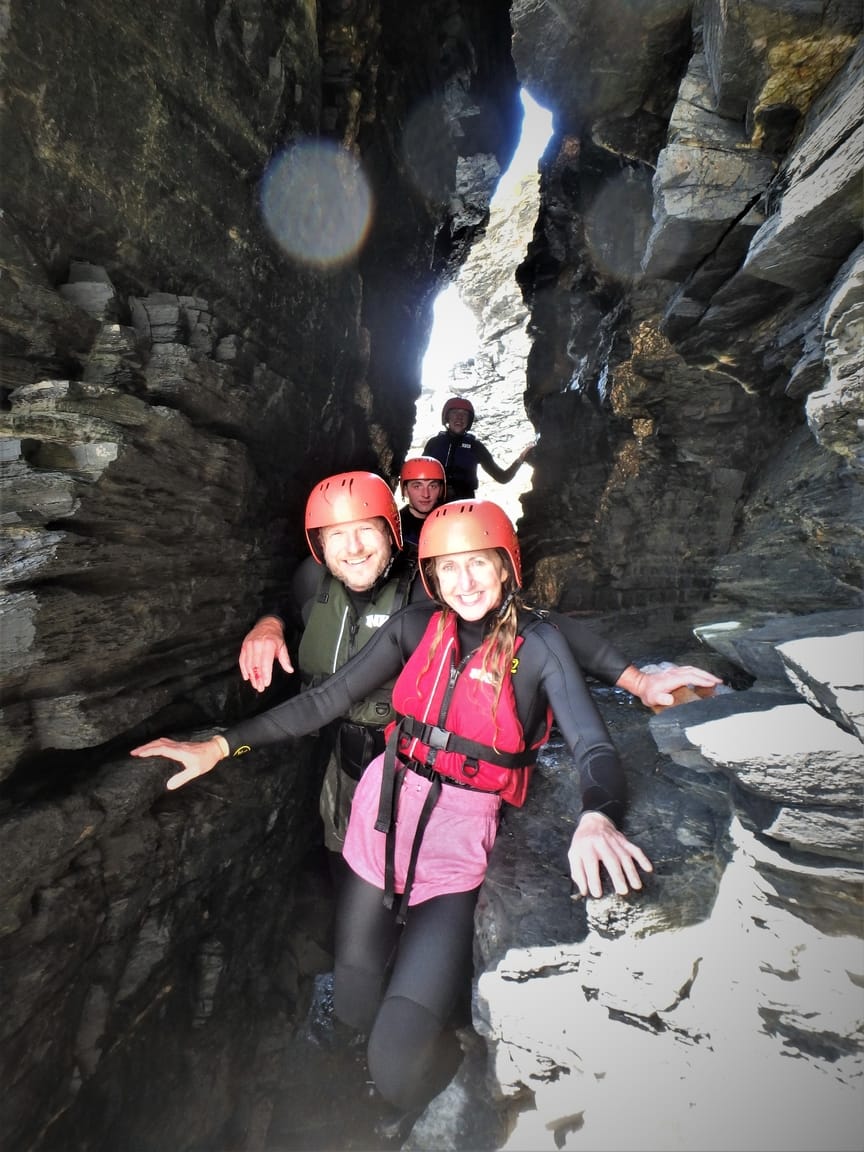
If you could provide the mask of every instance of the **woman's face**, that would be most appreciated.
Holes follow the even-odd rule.
[[[496,549],[448,554],[435,558],[434,570],[442,600],[465,621],[477,621],[499,606],[503,598],[503,586],[508,578],[507,569]]]

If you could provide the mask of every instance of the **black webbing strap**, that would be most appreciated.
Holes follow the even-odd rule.
[[[375,825],[375,830],[385,834],[385,888],[383,902],[385,907],[392,908],[395,894],[395,819],[398,791],[401,787],[407,768],[401,761],[397,769],[397,750],[399,738],[400,725],[396,724],[387,743],[384,756],[378,812]]]
[[[411,588],[416,570],[416,565],[406,565],[405,569],[398,579],[396,592],[394,600],[394,611],[406,606],[409,602],[410,598]]]
[[[468,759],[483,760],[501,767],[518,768],[530,765],[536,761],[537,749],[527,748],[520,752],[501,752],[488,745],[466,739],[447,729],[436,725],[427,724],[407,715],[401,719],[399,727],[403,735],[417,739],[431,749],[453,752],[464,756]]]
[[[401,724],[397,724],[392,732],[385,751],[378,813],[375,826],[376,830],[385,834],[384,907],[393,908],[395,898],[395,865],[397,800],[408,766],[396,757]],[[425,799],[413,840],[404,890],[400,898],[397,915],[397,923],[404,923],[414,879],[418,857],[424,834],[442,788],[441,778],[436,772],[430,772],[431,786]]]
[[[405,883],[404,891],[401,898],[396,919],[398,923],[405,923],[418,857],[425,831],[442,789],[442,784],[440,776],[435,774],[431,782],[431,786],[426,796],[415,833]],[[392,840],[395,854],[395,823],[388,833],[388,844]],[[392,895],[391,902],[387,907],[392,907]]]
[[[401,721],[395,725],[386,745],[382,770],[382,778],[378,812],[375,825],[375,830],[384,833],[388,832],[393,822],[397,784],[396,777],[400,776],[399,785],[404,774],[404,765],[400,765],[398,772],[396,766],[396,756],[398,747],[401,725]]]
[[[319,583],[316,599],[317,603],[326,604],[329,600],[329,590],[332,580],[332,576],[329,569],[325,569],[321,576]]]
[[[396,833],[395,815],[385,833],[385,883],[383,903],[386,908],[392,908],[395,896],[395,855]],[[407,769],[403,764],[395,774],[393,780],[393,790],[400,789]]]

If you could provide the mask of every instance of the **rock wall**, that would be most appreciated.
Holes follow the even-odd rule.
[[[860,1141],[861,1073],[861,779],[864,768],[861,715],[864,698],[860,611],[776,617],[758,629],[725,625],[699,631],[704,643],[753,675],[752,686],[662,710],[647,721],[610,691],[598,703],[629,769],[628,832],[654,862],[642,892],[585,901],[570,899],[565,863],[572,819],[580,803],[564,749],[553,740],[545,751],[530,805],[507,812],[479,903],[476,1022],[489,1047],[490,1089],[509,1122],[495,1146],[503,1149],[706,1150],[729,1147],[854,1149]],[[425,1114],[408,1147],[446,1146],[471,1112],[456,1087]]]
[[[514,52],[522,83],[556,109],[557,140],[544,161],[541,217],[519,277],[531,309],[534,342],[528,369],[527,406],[542,436],[521,530],[535,585],[544,598],[576,610],[658,610],[674,621],[703,599],[764,611],[804,611],[860,602],[860,577],[851,556],[861,545],[861,287],[862,54],[859,11],[839,4],[818,15],[810,6],[705,4],[691,12],[688,5],[650,6],[637,15],[629,6],[564,4],[543,15],[532,5],[513,4]],[[574,88],[563,78],[601,72],[604,82]],[[637,21],[623,37],[622,20]]]
[[[302,511],[310,486],[323,475],[350,467],[391,469],[410,441],[422,348],[437,288],[483,226],[493,185],[515,145],[520,115],[506,4],[433,2],[417,13],[397,2],[113,4],[36,5],[14,2],[4,7],[0,44],[5,98],[0,118],[3,176],[0,244],[3,352],[0,430],[3,434],[2,677],[2,931],[4,1137],[9,1148],[190,1148],[206,1140],[231,1145],[263,1123],[272,1087],[249,1081],[273,1035],[287,1035],[316,959],[299,926],[310,896],[296,876],[315,835],[315,744],[262,761],[253,776],[229,777],[179,806],[162,796],[162,782],[123,756],[148,731],[199,731],[259,706],[235,669],[239,642],[260,610],[280,603],[303,542]],[[326,245],[298,255],[282,229],[300,218],[300,240],[333,240],[346,219],[323,199],[338,146],[343,193],[364,186],[372,209],[361,247],[340,261]],[[311,182],[267,215],[271,172],[313,140],[324,144]]]
[[[410,441],[421,354],[436,288],[482,226],[495,180],[515,141],[519,117],[506,6],[432,4],[413,22],[401,6],[368,3],[278,7],[229,3],[212,12],[194,4],[146,10],[80,5],[60,19],[12,4],[2,49],[9,96],[1,124],[6,171],[2,225],[4,338],[2,430],[8,497],[4,504],[5,719],[10,731],[0,774],[32,783],[60,749],[93,748],[128,732],[166,707],[189,717],[241,707],[234,665],[239,638],[263,608],[278,605],[303,542],[300,526],[306,495],[315,480],[335,470],[369,467],[390,473]],[[298,155],[309,138],[338,143],[358,163],[373,206],[362,250],[341,259],[291,248],[265,208],[274,159]],[[304,207],[306,236],[337,230],[339,211],[326,216],[324,171],[316,170],[290,203],[279,202],[282,223]]]

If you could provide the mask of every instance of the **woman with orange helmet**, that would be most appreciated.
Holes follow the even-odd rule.
[[[452,397],[444,402],[441,418],[445,428],[426,443],[423,453],[438,460],[445,470],[448,495],[449,500],[475,497],[478,484],[478,468],[482,468],[493,479],[502,484],[510,481],[531,452],[533,445],[526,446],[508,467],[503,468],[495,462],[488,448],[469,431],[474,422],[475,412],[472,403],[464,397]]]
[[[418,545],[422,579],[436,602],[412,604],[386,621],[359,654],[323,684],[198,744],[158,739],[134,750],[134,756],[166,756],[184,767],[167,782],[172,790],[211,770],[224,757],[316,730],[394,676],[393,705],[399,719],[391,725],[386,752],[369,764],[355,791],[344,851],[349,870],[337,911],[334,1002],[340,1020],[367,1033],[369,1071],[383,1098],[399,1113],[392,1120],[402,1136],[429,1100],[444,1088],[462,1057],[447,1020],[471,979],[474,910],[504,801],[518,807],[526,800],[533,764],[554,720],[582,778],[582,803],[568,855],[571,878],[584,896],[602,894],[602,868],[619,894],[643,887],[639,869],[652,870],[647,856],[618,830],[624,809],[624,779],[618,755],[563,636],[545,617],[526,608],[520,600],[521,558],[514,527],[502,509],[489,501],[459,501],[438,506],[425,520]]]

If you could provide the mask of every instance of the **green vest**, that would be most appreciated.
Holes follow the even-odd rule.
[[[364,603],[362,614],[358,616],[355,606],[343,584],[326,571],[322,575],[315,600],[298,648],[299,668],[307,686],[318,684],[339,669],[369,641],[381,625],[396,611],[408,602],[411,581],[408,575],[387,581],[372,599]],[[366,699],[352,706],[346,717],[353,722],[381,728],[396,718],[391,701],[393,680],[380,687]]]

